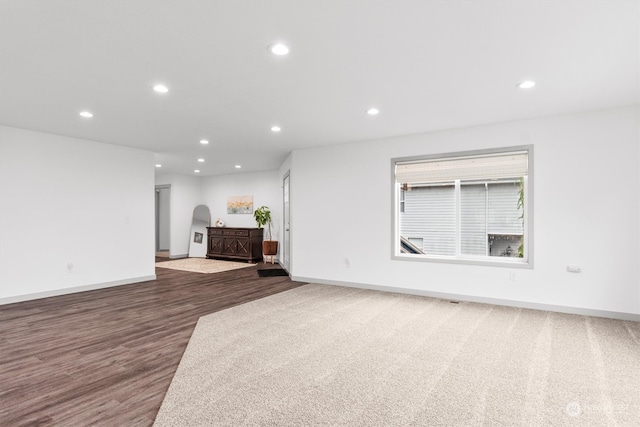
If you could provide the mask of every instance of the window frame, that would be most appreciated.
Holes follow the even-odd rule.
[[[532,269],[534,257],[533,209],[534,205],[534,164],[533,145],[523,145],[488,149],[454,152],[415,156],[392,158],[390,163],[391,187],[391,256],[391,260],[449,263],[457,264]],[[396,164],[405,162],[426,161],[461,157],[505,154],[519,151],[527,151],[528,173],[524,180],[525,188],[525,197],[523,235],[524,241],[524,258],[513,258],[471,255],[461,255],[459,248],[459,238],[456,239],[457,255],[452,256],[421,254],[405,254],[400,252],[400,201],[401,185],[396,180]],[[456,191],[456,212],[457,236],[460,231],[460,208],[459,191]]]

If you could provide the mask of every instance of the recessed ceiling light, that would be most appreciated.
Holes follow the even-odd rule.
[[[168,87],[162,84],[157,84],[153,86],[153,90],[159,93],[166,93],[169,91]]]
[[[79,113],[80,116],[86,118],[92,118],[94,114],[88,111],[83,111]]]
[[[281,43],[275,43],[277,44],[273,44],[268,47],[269,51],[275,55],[282,56],[287,55],[289,52],[289,47]]]
[[[235,165],[236,170],[237,169],[240,169],[241,167],[241,165]]]
[[[203,158],[198,158],[197,161],[202,163],[203,162],[206,160]]]
[[[281,130],[282,129],[278,126],[272,126],[271,129],[272,132],[280,132]]]
[[[528,89],[534,87],[536,83],[535,82],[530,80],[526,80],[518,84],[517,87],[521,89]]]
[[[371,115],[375,115],[379,114],[379,110],[376,108],[371,108],[367,110],[367,114]]]
[[[196,169],[193,171],[196,173],[200,173],[200,170]]]
[[[204,145],[210,144],[209,143],[209,141],[204,139],[200,140],[200,143]]]
[[[156,169],[157,168],[161,168],[163,166],[160,164],[155,164]]]

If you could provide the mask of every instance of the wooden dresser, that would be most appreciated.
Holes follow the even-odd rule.
[[[208,234],[207,245],[207,258],[238,260],[250,262],[257,262],[262,260],[262,251],[263,229],[258,228],[207,227]]]

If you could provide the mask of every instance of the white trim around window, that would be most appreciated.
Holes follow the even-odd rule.
[[[392,259],[401,260],[454,263],[522,268],[533,268],[533,145],[399,158],[391,159],[392,205]],[[475,185],[476,191],[473,199],[461,199],[462,189]],[[524,208],[511,207],[521,195],[524,196]],[[482,189],[487,192],[486,197],[481,194]],[[424,242],[423,246],[416,242]]]

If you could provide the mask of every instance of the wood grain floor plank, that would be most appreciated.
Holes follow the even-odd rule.
[[[64,425],[106,425],[150,426],[153,421],[199,317],[240,304],[303,285],[281,276],[259,278],[257,268],[274,268],[268,263],[247,268],[214,274],[203,274],[156,268],[157,279],[153,281],[0,306],[0,426]]]

